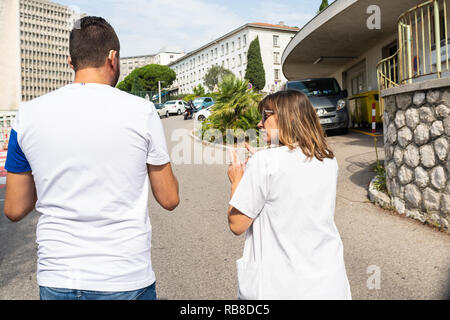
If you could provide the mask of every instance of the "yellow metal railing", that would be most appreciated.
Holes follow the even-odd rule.
[[[403,84],[412,83],[414,79],[427,76],[436,76],[441,79],[443,73],[450,70],[449,65],[448,20],[449,0],[430,0],[407,11],[400,16],[398,22],[398,50],[394,55],[379,62],[377,66],[377,73],[379,85],[379,89],[382,90]]]
[[[377,74],[379,86],[380,90],[382,90],[393,87],[398,86],[399,80],[399,75],[398,68],[399,64],[398,61],[400,49],[394,55],[383,60],[378,63],[377,68]]]

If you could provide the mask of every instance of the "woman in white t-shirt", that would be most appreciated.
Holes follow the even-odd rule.
[[[234,150],[228,174],[232,185],[232,196],[228,213],[230,229],[236,236],[247,232],[243,258],[237,261],[239,288],[239,299],[258,300],[348,300],[352,299],[344,261],[342,240],[334,222],[338,173],[338,164],[328,145],[316,111],[304,93],[289,90],[279,92],[268,96],[258,105],[264,117],[259,126],[268,142],[279,141],[280,147],[264,150],[254,154],[247,164],[240,163]]]

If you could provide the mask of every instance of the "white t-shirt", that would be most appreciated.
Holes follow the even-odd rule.
[[[152,268],[150,252],[151,246],[151,226],[148,213],[149,181],[147,164],[162,165],[170,162],[161,121],[152,103],[106,85],[96,84],[72,84],[22,105],[13,126],[18,138],[18,143],[31,167],[38,194],[37,211],[42,214],[37,229],[38,257],[38,269],[37,278],[39,286],[97,291],[134,291],[151,285],[156,281]]]
[[[247,233],[243,258],[237,261],[239,288],[239,298],[245,300],[276,300],[280,299],[293,300],[341,300],[352,299],[343,256],[343,245],[334,221],[338,172],[338,165],[336,159],[326,159],[322,162],[316,159],[307,160],[300,148],[292,151],[285,147],[259,151],[249,160],[244,176],[229,204],[255,221]]]

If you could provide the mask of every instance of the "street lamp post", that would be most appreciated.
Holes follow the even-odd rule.
[[[162,101],[161,98],[162,98],[161,95],[161,83],[167,82],[165,81],[158,81],[158,89],[159,99],[159,103],[160,105]]]
[[[161,81],[158,81],[158,93],[159,99],[159,103],[160,105],[162,101],[161,100]]]

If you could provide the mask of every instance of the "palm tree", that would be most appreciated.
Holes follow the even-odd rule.
[[[241,80],[233,76],[226,76],[219,85],[215,106],[211,115],[204,124],[203,131],[210,129],[219,129],[224,135],[227,129],[232,129],[234,130],[241,129],[245,131],[249,129],[257,129],[257,125],[261,118],[257,110],[257,106],[262,96],[252,90],[248,89],[250,83],[246,80]]]

